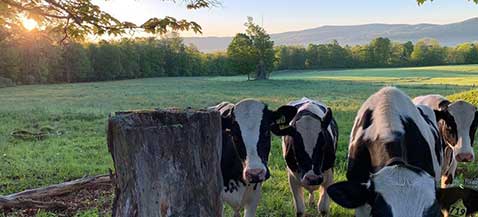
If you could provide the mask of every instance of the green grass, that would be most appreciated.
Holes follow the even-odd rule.
[[[108,114],[115,111],[146,108],[187,107],[201,108],[217,104],[222,101],[236,102],[244,98],[258,98],[270,104],[273,109],[292,100],[305,96],[323,101],[333,109],[340,128],[340,138],[336,166],[336,180],[343,180],[346,166],[346,154],[350,132],[356,112],[364,100],[370,95],[385,85],[396,85],[412,96],[434,93],[449,95],[469,90],[473,84],[478,84],[478,65],[416,68],[345,70],[331,71],[291,71],[275,73],[269,81],[245,81],[245,77],[158,78],[95,83],[20,86],[0,89],[0,194],[6,194],[90,175],[105,173],[112,167],[112,161],[107,149],[105,135],[105,125]],[[292,197],[288,187],[284,161],[281,156],[279,138],[274,137],[270,163],[272,177],[264,186],[263,197],[258,209],[258,216],[294,216]],[[12,137],[11,133],[17,129],[37,130],[45,126],[53,128],[55,133],[42,140],[31,139],[23,140]],[[351,211],[340,208],[334,204],[332,208],[332,216],[351,216]],[[96,216],[96,211],[92,210],[77,214],[81,216]],[[316,214],[314,210],[309,209],[307,213]],[[50,216],[43,212],[38,216]],[[228,208],[227,215],[232,214]]]

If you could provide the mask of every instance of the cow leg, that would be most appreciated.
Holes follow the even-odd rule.
[[[318,202],[318,210],[321,216],[329,216],[330,202],[329,196],[327,193],[327,188],[331,185],[333,184],[333,171],[332,169],[328,169],[328,170],[324,172],[324,182],[321,184],[320,189],[320,198]]]
[[[309,207],[313,207],[315,204],[315,202],[314,191],[309,191],[309,198],[308,203]]]
[[[301,185],[300,183],[292,174],[288,173],[288,178],[290,187],[293,194],[294,200],[294,204],[296,211],[297,217],[301,217],[304,215],[305,211],[305,207],[303,190]]]
[[[262,184],[260,183],[258,183],[254,190],[254,185],[247,187],[253,189],[249,191],[250,190],[247,191],[246,200],[244,206],[245,210],[244,213],[244,217],[255,217],[256,213],[256,211],[259,201],[260,201]]]
[[[236,210],[234,210],[234,214],[233,217],[241,217],[240,214],[240,209]]]

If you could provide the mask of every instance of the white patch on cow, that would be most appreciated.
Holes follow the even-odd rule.
[[[257,186],[253,185],[245,185],[239,182],[238,189],[232,192],[227,191],[223,191],[222,194],[223,200],[232,208],[235,213],[235,216],[238,215],[241,209],[245,208],[245,216],[255,216],[256,209],[260,198],[262,184],[258,183]]]
[[[388,205],[390,205],[394,217],[399,217],[422,216],[424,212],[433,205],[436,199],[435,184],[433,177],[424,172],[418,174],[405,167],[396,165],[394,166],[389,166],[385,167],[371,177],[374,184],[375,192],[380,193]]]
[[[296,128],[301,137],[303,141],[305,150],[311,159],[312,157],[314,148],[316,147],[317,141],[319,134],[322,130],[321,121],[314,118],[310,116],[303,116],[298,120],[296,122]],[[323,117],[324,115],[322,111],[319,107],[310,103],[306,103],[301,107],[299,108],[298,112],[305,110],[309,111],[317,115],[322,115],[318,117]]]
[[[416,105],[425,105],[433,109],[434,110],[440,110],[439,104],[444,101],[448,101],[446,98],[440,95],[427,95],[423,96],[419,96],[413,99],[413,103]]]
[[[245,99],[236,104],[234,112],[235,118],[240,128],[242,136],[243,141],[247,152],[245,169],[261,169],[266,170],[258,154],[257,148],[257,144],[259,140],[260,134],[260,128],[262,119],[264,114],[263,113],[265,106],[265,104],[259,101],[251,99]]]
[[[435,180],[439,183],[441,171],[441,165],[438,163],[442,160],[442,155],[438,156],[435,155],[435,140],[432,129],[420,114],[417,108],[412,102],[410,98],[404,93],[398,89],[393,87],[386,87],[369,97],[358,112],[352,132],[357,131],[351,137],[350,145],[356,142],[352,140],[360,137],[355,135],[364,135],[364,138],[374,141],[379,140],[383,142],[387,142],[387,140],[393,140],[395,136],[395,132],[405,133],[401,118],[410,118],[418,127],[421,133],[429,145],[429,150],[432,158],[434,171],[436,175]],[[361,118],[367,109],[373,110],[373,123],[364,131],[361,126],[354,126],[358,123],[358,119]],[[424,106],[424,113],[432,115],[432,120],[436,118],[432,110]],[[350,152],[351,145],[349,146],[349,154]],[[436,123],[432,123],[436,126]]]
[[[457,127],[458,140],[456,145],[452,148],[455,156],[459,154],[465,153],[469,153],[473,155],[474,160],[474,154],[471,142],[470,134],[469,134],[472,123],[474,119],[475,114],[476,110],[476,107],[464,101],[458,101],[449,105],[448,110],[455,120]]]

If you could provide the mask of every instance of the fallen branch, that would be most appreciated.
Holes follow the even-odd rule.
[[[47,202],[37,201],[42,199],[49,198],[66,194],[80,190],[92,186],[103,185],[107,185],[112,184],[111,175],[98,175],[100,176],[87,177],[63,183],[35,189],[27,190],[9,195],[5,196],[0,196],[0,209],[13,208],[30,208],[53,209],[62,209],[66,208],[66,204],[59,202]]]
[[[45,209],[65,209],[67,208],[66,204],[65,204],[61,202],[46,202],[38,201],[27,199],[21,199],[9,200],[0,197],[0,209],[14,209],[12,208],[19,209],[28,209],[32,208]]]

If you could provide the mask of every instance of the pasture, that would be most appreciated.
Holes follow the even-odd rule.
[[[103,174],[113,167],[111,157],[107,149],[105,135],[106,121],[109,113],[114,111],[147,108],[183,107],[203,108],[224,101],[236,102],[244,98],[257,98],[269,104],[274,109],[281,105],[304,96],[322,101],[332,108],[340,129],[339,144],[335,173],[335,181],[343,180],[346,167],[346,157],[350,132],[356,112],[367,97],[385,85],[396,85],[412,97],[423,94],[436,93],[446,96],[470,90],[474,84],[478,84],[478,65],[461,66],[346,70],[314,71],[284,71],[274,73],[269,81],[246,81],[246,77],[202,77],[158,78],[92,83],[18,86],[0,89],[0,195],[74,179],[89,175]],[[279,138],[274,136],[270,161],[271,179],[266,182],[263,189],[263,196],[258,208],[258,216],[295,216],[292,198],[289,188]],[[47,128],[50,135],[44,138],[22,138],[14,137],[10,134],[19,129],[35,132]],[[351,216],[351,212],[333,204],[331,212],[333,216]],[[102,214],[101,207],[97,209],[81,211],[77,216],[97,216]],[[39,216],[56,216],[45,212],[40,212]],[[312,209],[308,209],[308,214],[318,214]],[[227,216],[232,215],[228,208]]]

